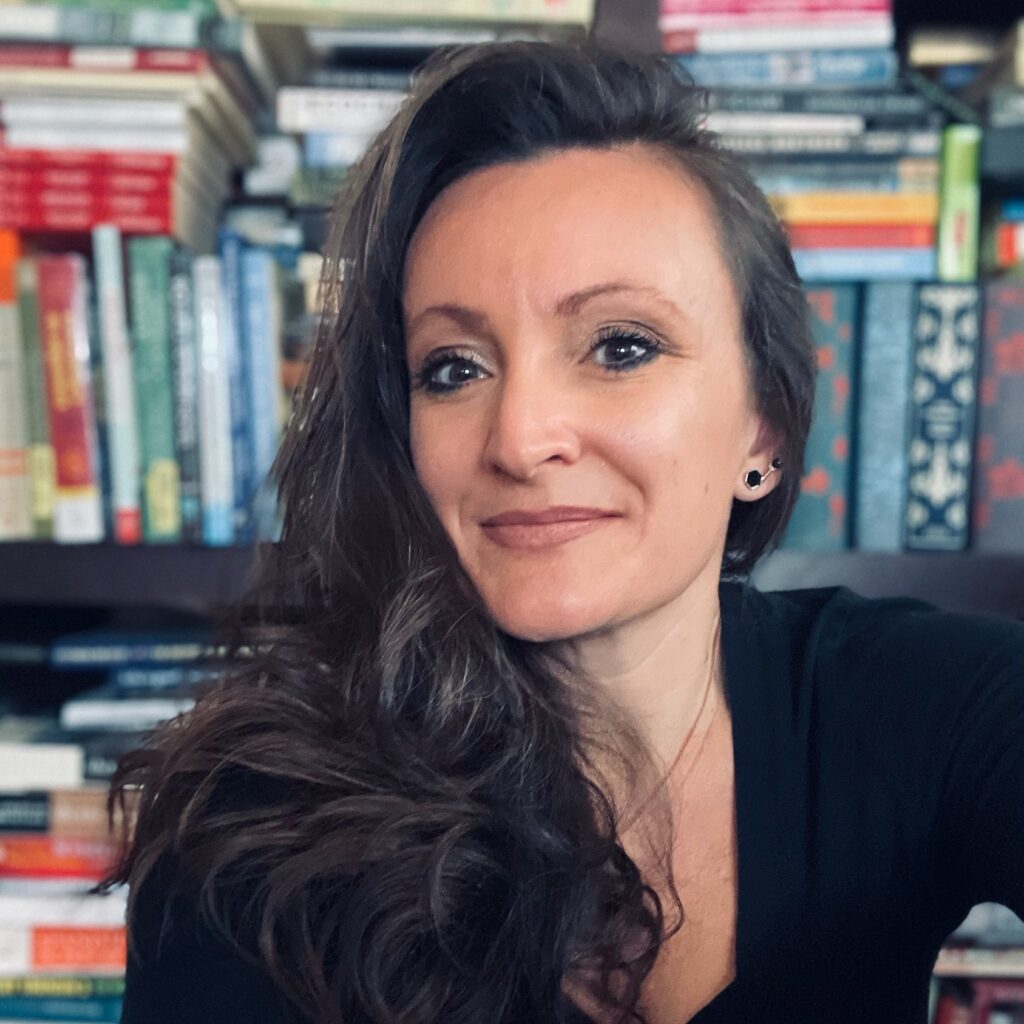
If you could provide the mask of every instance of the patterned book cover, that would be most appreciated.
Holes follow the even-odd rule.
[[[977,436],[976,441],[971,546],[978,551],[1024,552],[1024,281],[990,281],[985,287]]]
[[[851,462],[850,454],[853,413],[852,385],[857,339],[859,288],[857,284],[844,284],[808,289],[807,294],[812,311],[818,363],[814,418],[806,449],[805,469],[800,496],[781,546],[792,549],[826,551],[846,549],[849,545]]]
[[[972,453],[976,404],[977,360],[980,329],[980,289],[977,285],[932,283],[920,286],[915,321],[915,347],[911,396],[912,404],[908,456],[908,480],[904,546],[912,550],[962,550],[967,547]]]
[[[856,420],[858,427],[854,482],[853,547],[869,551],[901,551],[903,542],[904,502],[907,467],[907,434],[909,425],[911,364],[913,352],[913,320],[916,301],[916,287],[910,282],[869,283],[865,288]]]

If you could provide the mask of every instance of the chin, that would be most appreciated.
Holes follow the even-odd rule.
[[[500,598],[496,601],[487,600],[487,606],[494,621],[505,632],[525,641],[541,643],[568,639],[598,630],[609,624],[612,615],[604,614],[592,604],[570,607],[548,600],[518,600],[511,603]]]

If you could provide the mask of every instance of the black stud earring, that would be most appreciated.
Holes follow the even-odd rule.
[[[759,471],[755,469],[748,472],[745,477],[745,483],[748,489],[755,490],[759,488],[764,480],[773,472],[780,468],[782,464],[781,458],[777,457],[772,460],[772,462],[768,472],[762,475]]]

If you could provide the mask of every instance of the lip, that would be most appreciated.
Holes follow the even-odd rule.
[[[611,517],[617,514],[605,510],[591,507],[569,506],[551,506],[545,509],[532,511],[528,510],[512,510],[492,517],[482,522],[485,527],[498,526],[536,526],[569,521],[577,521]]]
[[[558,545],[591,532],[616,519],[618,515],[599,510],[561,507],[536,513],[517,512],[505,513],[482,524],[485,533],[492,541],[505,548],[521,550],[531,550]]]

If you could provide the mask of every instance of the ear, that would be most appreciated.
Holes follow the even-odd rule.
[[[763,417],[758,417],[755,423],[754,438],[748,449],[740,470],[734,491],[734,497],[739,500],[751,502],[759,500],[772,491],[787,468],[784,464],[773,470],[772,465],[774,459],[781,458],[782,446],[782,437],[781,432],[772,427]],[[753,489],[746,484],[747,475],[752,470],[759,471],[761,478],[760,485]]]

